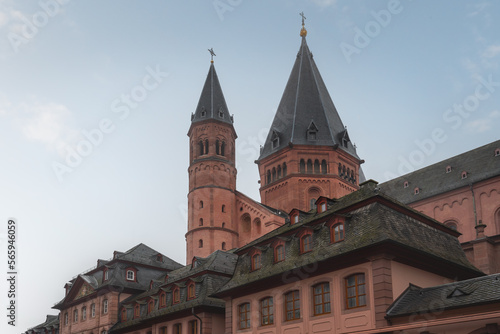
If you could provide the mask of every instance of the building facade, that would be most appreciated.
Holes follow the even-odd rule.
[[[299,52],[267,138],[257,162],[260,176],[261,203],[251,199],[236,189],[236,134],[215,68],[212,62],[188,131],[189,142],[187,252],[186,265],[181,265],[142,244],[124,253],[117,252],[110,261],[98,260],[97,267],[71,280],[66,287],[66,296],[54,306],[60,315],[28,330],[27,334],[116,334],[345,333],[366,333],[473,334],[500,333],[500,269],[498,244],[500,240],[500,140],[382,184],[364,178],[359,157],[332,101],[306,42],[307,32],[303,24]]]

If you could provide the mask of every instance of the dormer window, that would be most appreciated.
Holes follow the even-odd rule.
[[[126,271],[126,280],[129,281],[135,281],[136,279],[136,270],[135,270],[132,268],[128,268]]]
[[[317,202],[317,213],[322,213],[326,211],[327,209],[327,203],[326,198],[320,198]]]
[[[464,179],[468,178],[467,177],[467,172],[465,171],[464,170],[461,174],[461,178]]]
[[[420,190],[417,186],[414,190],[414,195],[415,195],[419,194]]]
[[[500,148],[497,148],[495,151],[495,156],[500,156]]]
[[[188,300],[196,298],[195,297],[195,284],[196,283],[192,282],[188,284],[187,289],[187,298]]]
[[[162,254],[157,254],[156,257],[156,261],[161,262],[162,262],[163,259]]]
[[[109,272],[108,268],[104,268],[103,271],[103,281],[107,281],[109,278]]]
[[[446,173],[450,173],[452,170],[452,168],[449,164],[446,168]]]
[[[292,225],[298,223],[299,221],[299,214],[298,210],[295,209],[291,212],[290,217],[290,221]]]
[[[154,309],[154,300],[151,299],[148,303],[148,306],[147,311],[149,315]]]
[[[201,111],[200,115],[201,113],[201,117],[205,117],[206,116],[206,112],[205,107],[202,107]]]
[[[284,240],[280,239],[276,239],[271,245],[272,249],[273,247],[274,263],[280,262],[285,260],[285,244]]]
[[[138,318],[140,315],[140,305],[138,304],[137,303],[134,307],[134,318]]]
[[[261,268],[261,255],[260,253],[256,253],[251,256],[251,269],[252,271],[257,270]]]
[[[277,131],[273,131],[272,138],[271,136],[272,148],[274,149],[278,147],[279,147],[280,144],[278,132]]]
[[[177,286],[175,289],[174,287],[173,294],[173,304],[181,303],[180,302],[180,290]]]
[[[166,292],[162,291],[160,294],[159,299],[159,307],[161,308],[166,307]]]
[[[313,121],[312,120],[307,130],[307,140],[312,141],[316,141],[317,139],[317,135],[318,129]]]
[[[408,181],[405,181],[403,186],[405,187],[403,188],[408,188],[409,184]]]
[[[331,242],[338,242],[344,240],[344,225],[343,223],[340,223],[333,225],[331,229]]]
[[[301,254],[306,253],[312,251],[312,235],[310,234],[304,234],[300,239],[300,250]]]
[[[127,312],[125,308],[122,308],[121,315],[121,321],[124,322],[127,320]]]
[[[224,112],[222,108],[223,107],[220,107],[218,112],[219,118],[222,118],[223,120],[224,116]]]

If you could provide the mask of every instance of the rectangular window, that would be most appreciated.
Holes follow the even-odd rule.
[[[173,334],[182,334],[182,324],[178,323],[173,326]]]
[[[296,290],[290,292],[285,295],[285,308],[286,320],[288,321],[298,319],[300,319],[300,297],[299,292],[300,291]]]
[[[82,321],[86,320],[87,311],[85,306],[84,308],[83,306],[82,311]]]
[[[269,325],[274,323],[273,301],[273,297],[269,297],[264,299],[260,301],[261,324],[262,326]]]
[[[345,279],[346,289],[346,306],[348,309],[360,307],[366,305],[366,297],[365,278],[365,274],[357,274],[349,276]]]
[[[167,334],[167,328],[168,327],[164,326],[160,328],[159,334]]]
[[[314,286],[313,289],[314,314],[315,315],[319,315],[329,313],[331,312],[330,298],[330,294],[329,283],[321,283]]]
[[[91,317],[94,318],[95,316],[95,305],[93,302],[91,305]]]
[[[239,329],[245,329],[250,328],[250,303],[246,303],[239,306]]]
[[[77,322],[78,320],[78,310],[75,309],[74,312],[74,322]]]
[[[107,314],[108,312],[108,301],[106,298],[103,302],[103,314]]]
[[[195,320],[189,322],[189,334],[198,334],[198,322]]]

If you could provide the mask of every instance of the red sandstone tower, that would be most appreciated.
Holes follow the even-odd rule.
[[[212,61],[196,110],[192,115],[192,122],[188,133],[190,144],[189,186],[188,201],[188,232],[186,233],[187,263],[191,263],[194,256],[206,257],[216,250],[223,249],[231,249],[238,246],[237,226],[233,226],[233,219],[235,204],[236,176],[237,172],[235,166],[235,140],[237,136],[233,126],[233,118],[229,113],[217,75]]]
[[[365,179],[359,165],[363,162],[359,158],[325,85],[306,42],[307,32],[303,24],[300,34],[302,41],[298,54],[273,122],[257,163],[259,168],[261,203],[288,212],[295,208],[306,211],[314,207],[316,199],[320,196],[339,198],[358,189],[360,180]]]

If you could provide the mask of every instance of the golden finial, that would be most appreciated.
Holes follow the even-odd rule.
[[[217,56],[216,55],[213,50],[213,48],[207,50],[210,52],[211,56],[211,63],[214,63],[213,56]]]
[[[303,37],[305,37],[307,34],[307,30],[305,28],[305,23],[304,21],[306,18],[303,12],[299,13],[299,14],[302,18],[302,27],[300,32],[300,36]]]

